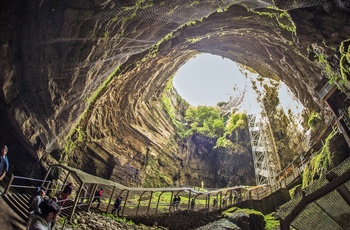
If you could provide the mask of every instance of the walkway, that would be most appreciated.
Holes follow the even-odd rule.
[[[249,200],[259,200],[269,195],[282,187],[280,185],[270,186],[241,186],[211,190],[207,190],[191,187],[143,188],[127,187],[118,183],[94,176],[73,168],[63,165],[51,165],[44,179],[37,179],[21,177],[12,175],[4,192],[3,197],[25,221],[28,217],[28,205],[30,197],[33,193],[37,186],[45,186],[48,190],[48,195],[58,197],[64,187],[68,182],[72,182],[75,186],[69,200],[65,203],[62,214],[70,220],[72,220],[74,213],[85,211],[104,212],[111,213],[115,199],[119,196],[123,196],[122,208],[120,211],[121,216],[144,216],[166,214],[172,215],[176,210],[175,206],[172,203],[174,196],[181,196],[181,201],[177,210],[190,211],[209,214],[209,212],[221,210],[240,201]],[[102,197],[100,206],[97,209],[97,202],[93,204],[94,194],[99,188],[103,188],[104,192]],[[78,204],[83,185],[88,187],[88,195],[84,199],[83,204]],[[51,174],[58,175],[56,169],[66,175],[59,180],[46,180]],[[193,198],[195,201],[195,207],[190,206]],[[217,205],[213,204],[216,199]]]

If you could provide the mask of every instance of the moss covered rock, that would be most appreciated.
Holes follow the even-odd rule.
[[[264,215],[262,213],[255,210],[247,209],[242,209],[234,207],[223,212],[223,215],[229,220],[240,227],[243,230],[248,230],[252,229],[257,230],[261,230],[265,229],[265,225],[266,223],[264,219]]]

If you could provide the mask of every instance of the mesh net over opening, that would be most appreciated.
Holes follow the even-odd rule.
[[[297,229],[309,229],[311,226],[315,229],[350,229],[350,207],[346,200],[341,196],[339,192],[335,189],[312,202],[306,205],[304,209],[300,213],[296,213],[296,218],[289,225]],[[303,192],[305,197],[316,191],[322,191],[323,187],[329,183],[325,176],[324,176],[304,189],[294,198],[292,200],[280,207],[276,213],[276,216],[281,219],[285,219],[290,213],[294,212],[294,208],[301,202],[303,197],[302,192]],[[350,157],[331,171],[340,176],[349,172],[350,166]],[[350,182],[349,180],[342,185],[350,192]]]
[[[58,140],[62,142],[80,120],[84,111],[95,98],[95,94],[110,78],[117,69],[131,57],[144,52],[148,50],[177,29],[189,22],[195,21],[216,12],[221,12],[226,8],[234,4],[239,4],[248,8],[264,8],[273,5],[274,1],[270,0],[258,1],[224,0],[186,1],[182,0],[170,1],[117,1],[105,0],[93,1],[88,0],[70,1],[66,0],[58,1],[34,1],[14,0],[12,4],[13,14],[22,15],[13,22],[13,27],[18,29],[13,35],[14,42],[20,45],[13,48],[13,58],[16,70],[20,76],[16,83],[24,111],[28,112],[27,116],[32,116],[32,124],[27,125],[36,127],[37,134],[49,152],[59,146]],[[279,8],[287,9],[305,7],[322,3],[322,1],[281,1]]]

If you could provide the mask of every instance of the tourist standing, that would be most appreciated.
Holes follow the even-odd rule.
[[[194,211],[195,205],[195,200],[193,198],[191,201],[191,210]]]
[[[216,209],[217,207],[217,199],[215,197],[213,200],[213,208]]]
[[[174,198],[175,202],[175,207],[176,211],[179,211],[179,206],[181,199],[179,195],[176,196],[176,201]]]
[[[115,211],[117,211],[117,216],[119,216],[119,214],[121,207],[122,197],[120,196],[118,196],[114,204],[114,209],[112,210],[112,214],[115,215]]]
[[[37,215],[41,214],[40,205],[43,200],[44,200],[45,196],[45,190],[41,189],[38,193],[38,195],[33,199],[29,205],[29,213],[32,214],[37,214]]]
[[[5,145],[2,149],[2,151],[0,159],[0,181],[2,181],[9,169],[9,162],[7,156],[8,151],[8,147]]]

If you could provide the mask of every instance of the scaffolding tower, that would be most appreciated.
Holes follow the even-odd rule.
[[[259,114],[249,114],[248,117],[248,122],[250,138],[251,142],[255,173],[256,181],[257,185],[267,184],[271,185],[275,184],[276,180],[276,176],[281,169],[280,159],[277,150],[271,127],[267,117],[263,116]]]

